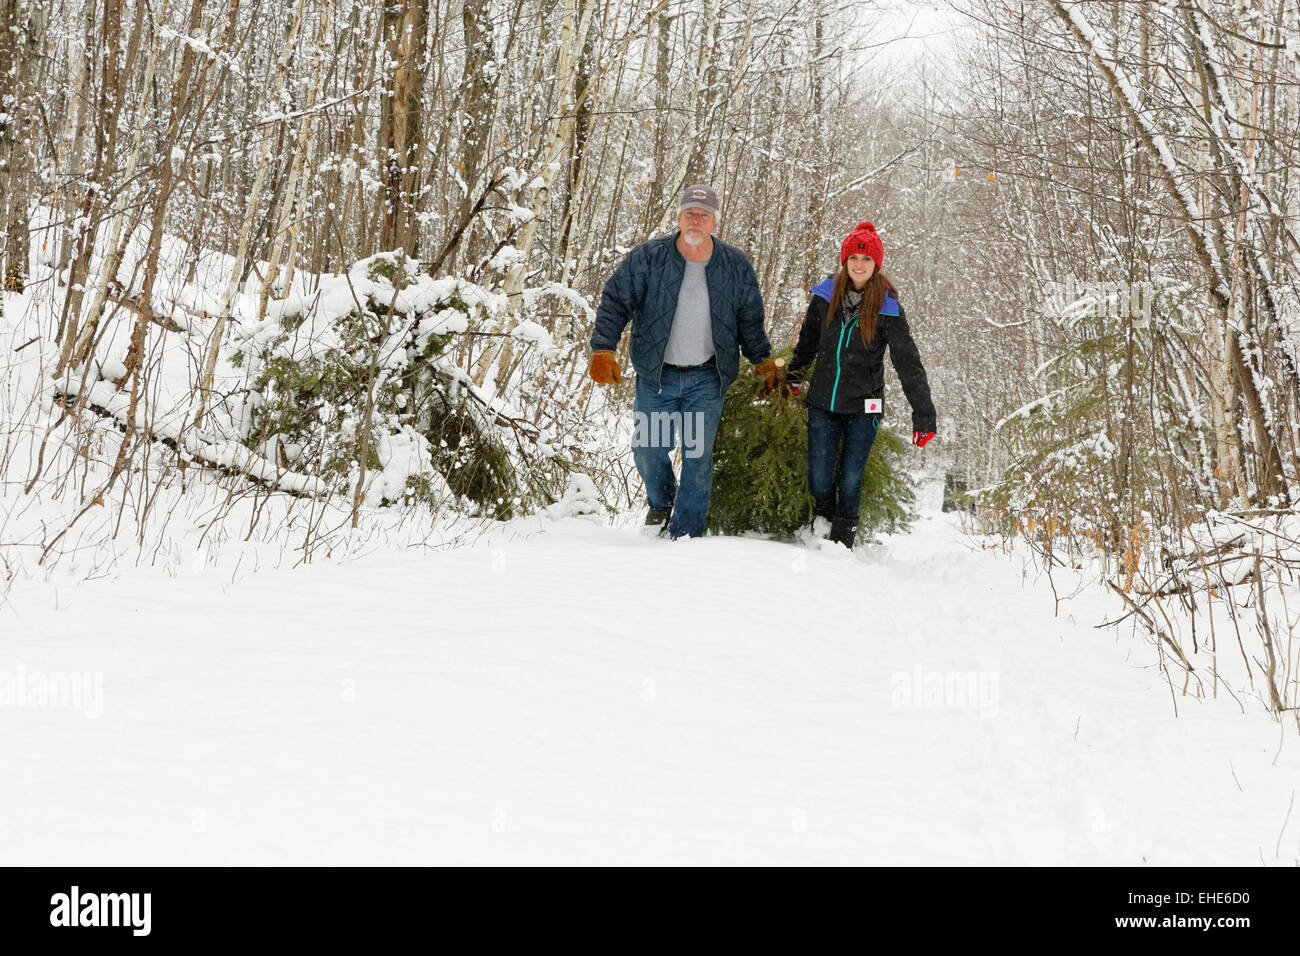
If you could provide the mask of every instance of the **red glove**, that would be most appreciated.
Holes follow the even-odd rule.
[[[914,431],[912,438],[912,443],[918,447],[923,447],[930,440],[935,437],[935,432],[931,431],[922,432]]]

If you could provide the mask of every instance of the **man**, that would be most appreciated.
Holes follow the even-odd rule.
[[[590,376],[604,386],[622,380],[615,353],[626,325],[631,321],[630,357],[635,373],[633,457],[649,500],[646,528],[674,538],[703,535],[711,495],[713,447],[726,391],[739,373],[738,351],[742,349],[758,377],[774,382],[775,368],[765,330],[762,298],[752,266],[742,251],[715,238],[719,199],[711,187],[701,184],[688,187],[679,198],[678,232],[642,243],[631,251],[604,287],[592,334]],[[670,455],[680,431],[683,451],[680,488],[673,474]]]

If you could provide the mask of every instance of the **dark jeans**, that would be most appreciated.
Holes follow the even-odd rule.
[[[812,406],[807,406],[809,482],[812,493],[819,505],[818,512],[856,521],[859,514],[863,472],[880,423],[879,416],[862,413],[834,413]]]
[[[661,391],[638,375],[634,401],[634,432],[632,444],[634,461],[644,484],[649,508],[662,511],[673,510],[667,533],[674,537],[704,535],[710,500],[713,466],[713,446],[723,406],[718,369],[708,364],[685,372],[667,364],[662,371]],[[672,470],[671,452],[679,438],[683,444],[680,488]]]

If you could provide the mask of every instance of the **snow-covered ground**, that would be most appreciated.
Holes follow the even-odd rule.
[[[1125,628],[1093,628],[1115,605],[1083,593],[1054,617],[1051,591],[1032,566],[967,539],[931,498],[914,531],[858,550],[808,549],[756,538],[641,539],[632,515],[615,522],[595,515],[521,519],[451,550],[390,548],[290,569],[237,561],[237,543],[215,564],[117,568],[111,576],[78,584],[19,577],[0,611],[0,690],[10,688],[0,719],[6,783],[0,790],[0,857],[10,864],[473,863],[1296,864],[1300,859],[1300,819],[1287,820],[1300,776],[1300,745],[1252,700],[1175,698],[1163,681],[1152,644]]]
[[[1216,700],[1171,693],[1153,643],[1130,626],[1094,627],[1123,612],[1088,567],[1056,576],[1060,617],[1048,581],[1022,556],[982,546],[939,510],[939,485],[925,487],[914,530],[850,552],[729,536],[671,542],[639,537],[639,513],[607,518],[589,480],[544,514],[500,525],[420,508],[365,509],[354,532],[344,503],[247,492],[239,480],[196,466],[183,476],[160,447],[101,499],[120,433],[103,418],[74,416],[58,426],[41,315],[25,307],[30,296],[6,295],[0,366],[0,721],[0,859],[9,864],[468,863],[1300,864],[1300,819],[1290,820],[1300,769],[1295,725],[1274,722],[1244,676],[1225,676]],[[180,361],[171,394],[179,406],[192,399],[194,363]]]

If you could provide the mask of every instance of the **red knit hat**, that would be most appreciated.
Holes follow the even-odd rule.
[[[883,266],[883,245],[871,222],[867,221],[858,224],[843,241],[841,247],[841,265],[843,266],[852,254],[864,253],[875,261],[877,270]]]

